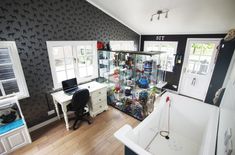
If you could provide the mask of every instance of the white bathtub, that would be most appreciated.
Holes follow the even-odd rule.
[[[127,147],[135,153],[142,155],[215,155],[216,140],[219,112],[219,108],[211,105],[206,104],[196,100],[175,94],[167,92],[161,98],[160,102],[152,113],[134,129],[130,125],[126,125],[121,128],[115,133],[115,137],[123,143]],[[171,100],[170,117],[170,139],[168,140],[161,136],[158,132],[166,128],[167,109],[168,107],[165,101],[167,96],[169,96]]]

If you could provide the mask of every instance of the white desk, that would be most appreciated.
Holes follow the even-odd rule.
[[[89,111],[91,116],[94,117],[98,114],[108,109],[107,102],[107,88],[105,84],[102,84],[94,81],[92,82],[91,82],[77,86],[81,89],[85,88],[89,90],[90,94],[90,101],[88,104]],[[69,130],[69,124],[67,114],[67,105],[70,104],[72,97],[72,95],[68,95],[63,92],[65,91],[60,91],[52,94],[53,100],[58,118],[60,119],[58,104],[60,104],[62,109],[66,126],[66,129]]]

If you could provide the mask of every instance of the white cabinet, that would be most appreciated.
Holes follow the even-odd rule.
[[[108,109],[107,100],[107,88],[105,87],[102,88],[97,90],[91,93],[91,101],[89,107],[90,114],[93,118],[94,117],[98,114]]]
[[[13,151],[27,144],[31,143],[31,140],[28,133],[27,129],[23,126],[22,127],[17,129],[2,136],[1,135],[1,139],[0,150],[4,150],[0,152],[3,152],[0,154],[5,154],[6,152],[8,153]],[[1,146],[2,144],[2,148]]]
[[[16,97],[11,97],[13,98],[9,98],[0,100],[0,114],[2,115],[6,109],[9,110],[13,104],[15,109],[17,106],[17,115],[16,119],[12,122],[7,124],[1,124],[3,122],[0,122],[0,154],[1,155],[9,154],[11,152],[17,149],[30,143],[31,143],[31,140],[26,123],[24,119],[24,117],[22,113],[18,102]]]
[[[5,154],[6,152],[6,150],[3,144],[2,139],[0,142],[0,154]]]

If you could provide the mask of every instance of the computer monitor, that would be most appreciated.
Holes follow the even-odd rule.
[[[74,79],[70,79],[63,81],[62,80],[62,85],[63,89],[65,92],[72,89],[77,88],[77,82],[76,78],[72,78]]]

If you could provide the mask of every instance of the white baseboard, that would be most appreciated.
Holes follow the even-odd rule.
[[[32,132],[36,130],[49,124],[58,120],[58,117],[56,117],[58,116],[54,117],[46,121],[41,123],[29,128],[29,132]]]

